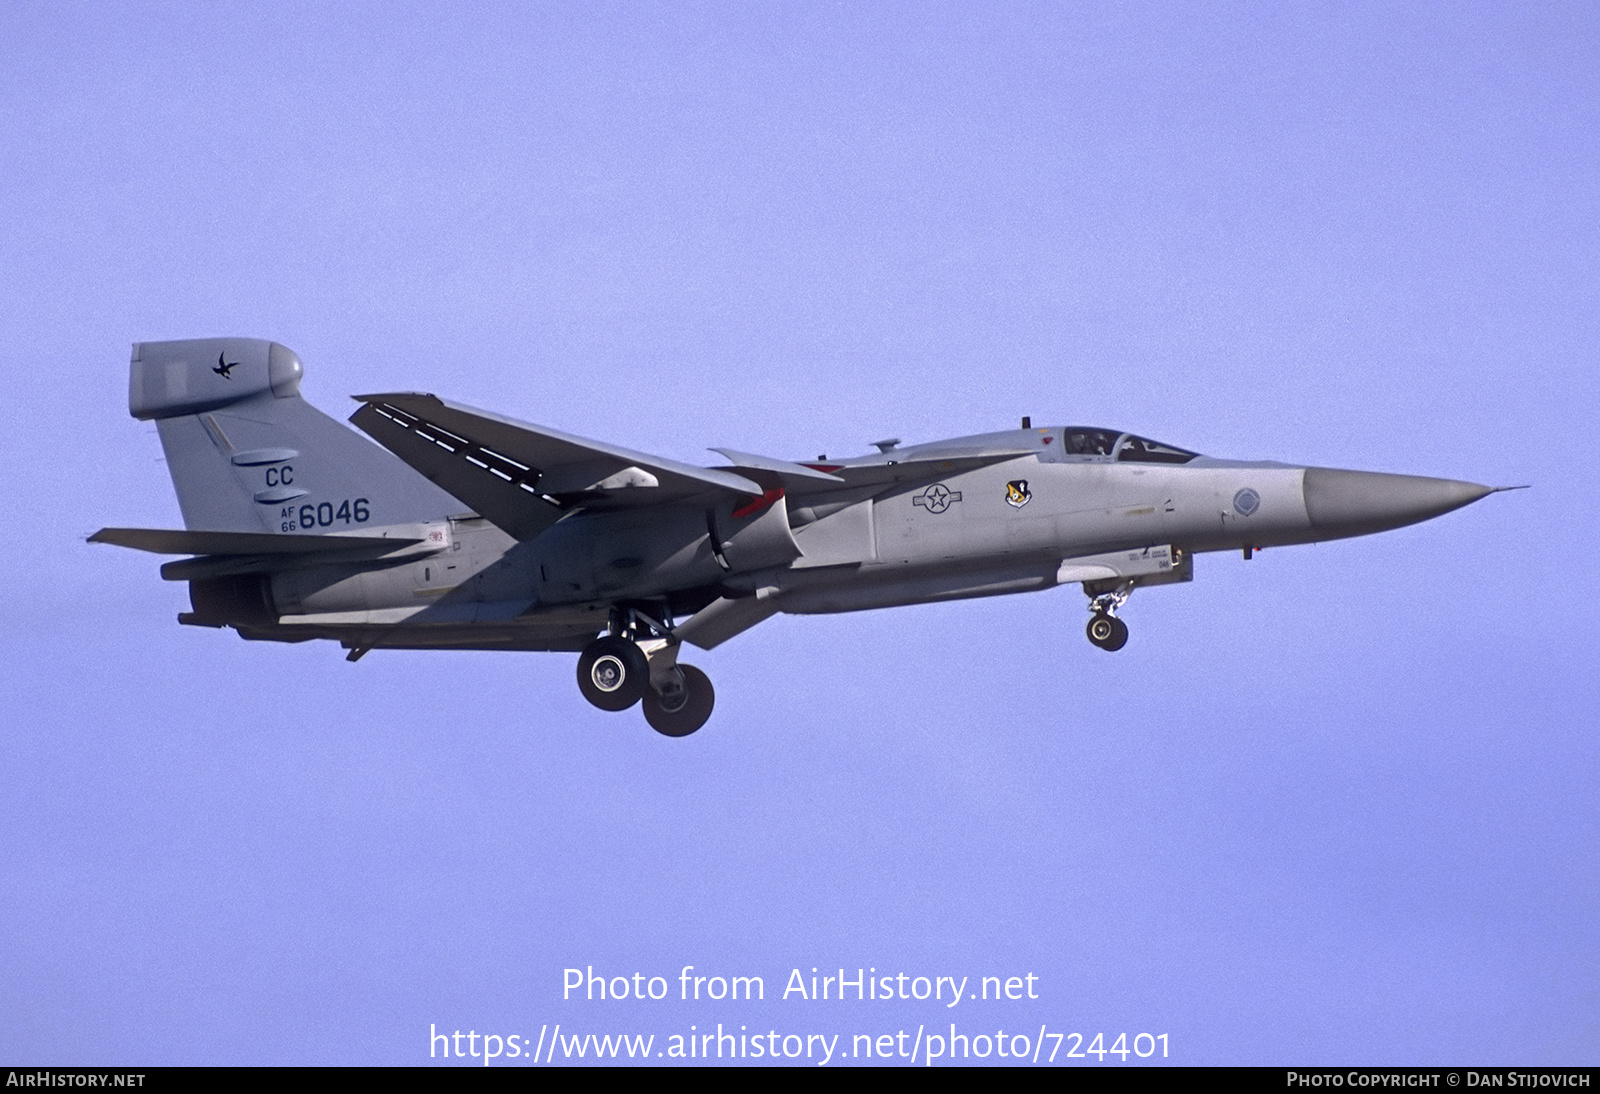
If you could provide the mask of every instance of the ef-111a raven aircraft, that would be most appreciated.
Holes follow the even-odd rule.
[[[1088,638],[1104,651],[1121,649],[1129,633],[1118,612],[1137,587],[1190,581],[1196,552],[1237,551],[1368,534],[1432,518],[1486,496],[1493,488],[1462,481],[1213,458],[1111,428],[1031,427],[905,447],[896,439],[878,441],[874,455],[797,462],[719,448],[721,466],[695,466],[573,436],[418,393],[362,395],[352,420],[377,446],[302,401],[302,362],[286,347],[261,340],[230,338],[135,344],[131,358],[130,413],[156,422],[187,529],[103,528],[90,540],[186,558],[162,566],[164,579],[189,582],[192,607],[180,623],[233,628],[245,639],[280,641],[336,640],[356,659],[372,649],[486,649],[578,652],[578,686],[592,705],[615,712],[642,703],[648,724],[669,737],[693,733],[710,717],[715,694],[705,673],[678,660],[683,643],[709,650],[776,614],[842,612],[1080,585],[1089,600]]]

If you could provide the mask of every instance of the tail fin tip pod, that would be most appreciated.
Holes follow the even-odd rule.
[[[196,414],[234,404],[270,391],[278,399],[297,398],[303,367],[296,353],[279,344],[259,339],[221,338],[133,344],[129,392],[129,413],[138,420],[157,420]]]
[[[312,535],[439,520],[462,513],[465,507],[391,454],[304,401],[299,391],[304,369],[298,356],[284,345],[260,339],[212,338],[177,341],[134,343],[130,367],[129,410],[133,418],[156,422],[186,527],[193,530]]]

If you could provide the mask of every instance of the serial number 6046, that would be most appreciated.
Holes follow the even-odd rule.
[[[280,513],[282,532],[290,532],[330,526],[337,522],[346,524],[366,522],[370,518],[369,499],[357,498],[353,502],[347,499],[337,505],[331,502],[325,502],[315,505],[307,504],[297,507],[289,506],[283,507]]]

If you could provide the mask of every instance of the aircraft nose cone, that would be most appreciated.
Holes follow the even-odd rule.
[[[1360,535],[1396,528],[1432,518],[1474,502],[1492,492],[1490,487],[1463,481],[1414,476],[1308,467],[1304,474],[1303,491],[1307,513],[1314,531],[1332,538]]]

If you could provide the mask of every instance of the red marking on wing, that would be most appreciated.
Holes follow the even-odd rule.
[[[842,469],[842,465],[831,465],[820,463],[809,463],[801,465],[811,469],[826,473],[832,473]]]
[[[1042,443],[1045,445],[1049,445],[1053,441],[1053,437],[1047,435],[1042,438]]]
[[[784,489],[780,487],[765,492],[732,512],[732,517],[736,519],[751,515],[766,509],[784,495]]]

